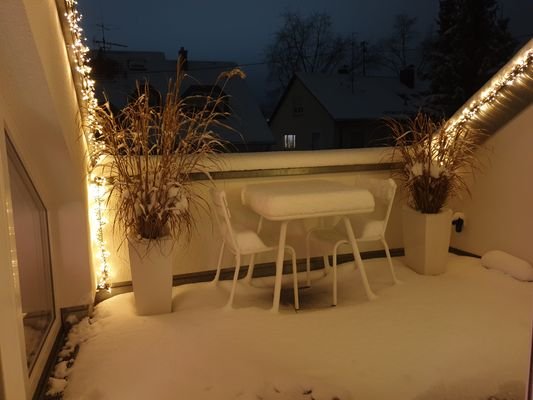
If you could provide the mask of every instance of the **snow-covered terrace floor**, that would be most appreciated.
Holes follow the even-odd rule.
[[[230,286],[230,281],[221,282],[218,287],[204,283],[174,287],[173,313],[167,315],[140,317],[135,314],[132,293],[116,296],[98,305],[89,331],[90,337],[82,346],[70,375],[64,399],[251,399],[255,400],[282,399],[332,400],[365,399],[489,399],[523,399],[528,375],[533,292],[533,283],[520,282],[500,272],[483,268],[478,259],[451,255],[447,273],[436,277],[418,275],[404,266],[402,258],[393,259],[402,285],[392,286],[384,259],[366,260],[370,283],[379,297],[370,303],[364,296],[358,271],[353,269],[353,263],[344,264],[339,270],[339,305],[331,308],[331,276],[314,281],[313,287],[300,290],[301,311],[294,312],[290,290],[283,294],[286,302],[277,316],[268,311],[272,296],[271,278],[256,279],[253,284],[264,288],[239,286],[234,311],[223,310]]]

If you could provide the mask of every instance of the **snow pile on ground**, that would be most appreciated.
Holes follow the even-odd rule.
[[[505,252],[497,250],[491,250],[484,254],[481,259],[481,264],[485,267],[491,269],[495,269],[507,274],[521,281],[533,281],[533,266],[526,261]]]
[[[78,322],[78,320],[74,315],[70,315],[66,318],[66,322],[70,328],[63,346],[59,354],[51,376],[48,380],[48,387],[45,395],[49,398],[55,398],[64,391],[68,383],[68,377],[71,371],[77,355],[80,345],[91,337],[98,334],[98,325],[94,323],[91,319],[87,317]]]
[[[283,304],[279,314],[270,313],[273,278],[255,279],[251,288],[240,281],[236,294],[235,310],[224,311],[231,283],[185,285],[174,288],[173,312],[165,315],[140,317],[135,314],[132,293],[116,296],[98,305],[90,334],[81,346],[76,362],[69,372],[69,383],[64,393],[64,399],[196,399],[263,399],[341,400],[404,399],[430,400],[448,399],[477,400],[490,398],[523,399],[528,369],[533,292],[533,285],[482,267],[478,259],[450,256],[448,272],[438,277],[417,275],[402,264],[402,259],[394,259],[398,277],[405,283],[393,286],[385,259],[365,260],[370,283],[378,298],[370,302],[366,299],[358,271],[349,263],[339,267],[339,299],[337,307],[331,307],[331,274],[325,277],[317,270],[312,287],[300,289],[300,312],[293,311],[289,276],[282,298]],[[303,286],[306,277],[302,274],[300,281]]]

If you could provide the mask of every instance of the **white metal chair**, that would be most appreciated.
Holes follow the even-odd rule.
[[[399,283],[395,275],[388,245],[385,238],[385,234],[396,190],[396,183],[391,179],[362,179],[358,179],[357,185],[368,189],[374,197],[375,203],[375,210],[373,213],[353,216],[350,219],[356,238],[356,242],[380,241],[384,247],[393,281],[395,283]],[[310,286],[310,249],[322,251],[324,261],[324,273],[327,274],[329,267],[328,255],[332,253],[333,263],[332,267],[333,273],[333,305],[337,305],[337,258],[338,250],[340,246],[349,244],[345,230],[341,221],[332,228],[313,228],[307,234],[306,239],[307,285]]]
[[[231,308],[233,303],[241,262],[241,256],[250,255],[252,259],[255,254],[271,251],[277,251],[277,246],[267,246],[256,232],[232,222],[225,191],[213,189],[211,189],[211,193],[217,222],[223,239],[219,254],[216,274],[213,282],[217,283],[220,277],[222,259],[226,245],[235,257],[235,269],[232,286],[228,302],[227,307]],[[293,285],[295,309],[299,309],[298,286],[295,250],[291,247],[286,245],[285,250],[291,252],[292,263]]]

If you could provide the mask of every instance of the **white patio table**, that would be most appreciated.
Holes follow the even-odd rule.
[[[275,182],[247,185],[242,189],[241,196],[242,202],[262,217],[268,220],[281,222],[279,237],[279,244],[276,262],[276,271],[272,311],[277,312],[279,307],[287,226],[290,221],[301,219],[331,216],[342,216],[355,260],[359,268],[367,298],[372,299],[376,297],[370,287],[348,215],[373,212],[375,206],[373,196],[368,190],[328,180],[316,179],[313,180]]]

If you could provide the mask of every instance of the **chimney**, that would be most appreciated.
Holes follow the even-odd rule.
[[[179,51],[178,54],[178,69],[181,71],[186,71],[188,68],[188,51],[182,46]]]
[[[409,65],[400,71],[400,80],[403,84],[412,89],[415,85],[415,70],[413,65]]]

